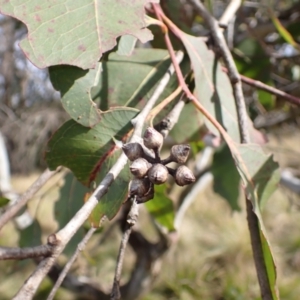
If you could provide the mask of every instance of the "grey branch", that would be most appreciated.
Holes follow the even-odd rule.
[[[168,114],[169,115],[165,116],[163,120],[154,127],[164,136],[164,139],[169,133],[178,121],[180,115],[185,104],[184,97],[186,96],[183,93],[181,97],[174,107]]]
[[[136,201],[135,197],[131,200],[132,202],[130,210],[127,216],[126,224],[126,228],[123,234],[122,239],[120,245],[115,272],[115,273],[112,290],[111,295],[111,300],[116,300],[121,299],[120,286],[120,282],[122,269],[125,253],[125,252],[130,235],[132,231],[133,226],[135,225],[138,217],[138,207],[139,207]]]
[[[54,247],[49,244],[45,244],[47,245],[42,245],[34,247],[22,248],[20,248],[0,247],[0,260],[7,260],[11,259],[16,260],[21,260],[30,258],[43,257],[41,256],[46,257],[52,254],[53,248]]]
[[[68,223],[67,225],[54,235],[58,244],[55,248],[55,251],[52,256],[47,258],[40,262],[40,263],[35,270],[25,282],[13,299],[24,300],[31,299],[35,293],[38,287],[53,265],[56,259],[62,252],[67,244],[89,216],[100,200],[107,192],[110,186],[127,163],[127,158],[123,152],[120,157],[101,182],[89,199]],[[172,64],[167,73],[163,77],[153,94],[141,112],[133,121],[135,129],[132,137],[130,141],[134,142],[139,140],[141,135],[144,122],[147,116],[154,105],[158,98],[165,88],[169,80],[171,75],[174,71]],[[178,64],[183,60],[183,53],[178,51],[177,58]]]
[[[63,281],[68,273],[73,264],[77,258],[80,252],[82,252],[86,246],[87,243],[92,236],[94,232],[95,232],[97,228],[91,227],[83,239],[78,245],[76,250],[68,262],[63,269],[58,278],[50,293],[47,298],[47,300],[52,300],[54,297],[58,289],[61,285]]]

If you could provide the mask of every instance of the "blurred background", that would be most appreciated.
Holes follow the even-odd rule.
[[[148,300],[177,299],[261,299],[253,261],[244,207],[243,196],[238,201],[239,210],[233,211],[226,201],[216,193],[209,163],[202,176],[207,175],[203,184],[198,184],[197,191],[172,189],[169,196],[176,204],[190,196],[189,205],[181,221],[181,225],[175,241],[162,252],[154,262],[150,280],[151,291],[145,290],[140,299]],[[30,186],[46,166],[43,156],[48,140],[55,130],[69,118],[60,104],[60,95],[52,87],[47,70],[40,70],[28,61],[17,44],[26,34],[26,26],[14,19],[0,15],[0,144],[2,176],[6,180],[0,184],[0,193],[20,194]],[[300,291],[300,144],[300,108],[284,99],[249,85],[243,85],[249,113],[256,128],[262,131],[269,140],[268,146],[280,165],[283,176],[281,184],[265,206],[264,216],[278,268],[278,282],[281,299],[299,299]],[[300,1],[258,1],[244,1],[239,11],[229,24],[224,34],[241,74],[279,89],[300,98]],[[56,219],[61,204],[59,200],[63,197],[70,199],[76,192],[70,188],[72,180],[63,173],[55,176],[34,198],[28,206],[28,212],[32,219],[29,227],[22,226],[22,220],[11,222],[0,232],[0,245],[11,246],[39,244],[40,239],[45,242],[47,236],[63,224]],[[72,276],[91,285],[100,285],[103,291],[110,291],[121,234],[113,221],[97,232],[72,269]],[[209,32],[205,28],[201,19],[187,0],[161,0],[161,4],[168,16],[184,31],[199,36],[208,36]],[[30,273],[34,266],[34,261],[0,261],[0,299],[10,299]],[[158,235],[146,212],[143,208],[138,228],[148,240],[154,242],[158,240]],[[70,286],[60,289],[56,299],[95,299],[92,293],[89,297]],[[204,2],[216,18],[220,17],[230,1],[211,1]],[[128,247],[123,282],[129,278],[135,259],[134,251]],[[84,227],[57,264],[63,265],[86,230]],[[51,275],[42,285],[36,299],[45,299],[52,284]],[[203,160],[203,153],[209,147],[198,143],[193,157],[195,162]],[[155,38],[150,47],[165,48],[159,31],[154,29]],[[78,208],[69,207],[70,215]],[[179,48],[178,40],[173,43]],[[64,205],[72,205],[66,201]]]

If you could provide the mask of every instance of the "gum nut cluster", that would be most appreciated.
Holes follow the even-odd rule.
[[[186,162],[190,151],[190,146],[186,144],[180,145],[174,145],[171,149],[169,157],[165,159],[161,159],[159,153],[163,143],[163,136],[152,127],[148,127],[145,132],[143,138],[144,146],[151,151],[145,151],[142,145],[138,143],[128,143],[123,146],[123,151],[131,162],[130,169],[131,173],[134,175],[134,179],[130,182],[129,193],[130,196],[136,196],[136,201],[139,203],[145,202],[154,198],[154,185],[159,185],[164,183],[167,181],[169,174],[174,177],[176,184],[180,186],[184,186],[195,182],[195,177],[191,170],[183,164]],[[181,164],[176,170],[165,166],[171,162]],[[154,155],[148,154],[153,151]]]

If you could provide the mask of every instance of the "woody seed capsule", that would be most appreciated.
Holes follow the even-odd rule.
[[[131,173],[138,178],[142,178],[147,174],[148,170],[151,166],[151,165],[146,159],[142,158],[137,158],[139,159],[134,160],[131,165],[130,168]]]
[[[137,159],[138,158],[142,157],[144,155],[144,151],[142,147],[139,143],[128,143],[124,145],[123,145],[122,149],[130,161],[133,161]]]
[[[194,175],[191,170],[187,167],[183,165],[177,168],[175,175],[175,182],[180,186],[182,186],[187,185],[192,183],[196,180]]]
[[[186,144],[182,144],[184,145],[176,145],[172,146],[171,151],[171,155],[172,161],[182,164],[183,163],[185,163],[189,155],[190,150],[190,146]]]
[[[144,143],[145,146],[150,149],[158,149],[162,146],[163,142],[163,136],[157,131],[152,127],[148,127],[145,132],[143,137]]]
[[[158,185],[161,184],[165,183],[168,177],[168,171],[166,167],[164,165],[160,164],[154,164],[148,171],[148,177],[151,182]]]
[[[150,182],[148,178],[138,179],[139,178],[134,178],[130,183],[129,194],[132,195],[138,195],[136,196],[141,197],[143,196],[149,191],[150,187]]]

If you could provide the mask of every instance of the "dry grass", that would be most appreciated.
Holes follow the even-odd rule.
[[[224,299],[228,300],[249,299],[260,299],[260,294],[253,262],[245,212],[232,212],[224,200],[219,197],[209,188],[199,196],[189,209],[183,221],[178,244],[169,251],[165,258],[161,273],[155,284],[152,292],[142,300],[182,299],[186,300],[207,299]],[[298,300],[300,292],[300,222],[299,197],[292,196],[288,192],[280,188],[274,194],[267,204],[263,213],[278,268],[278,283],[282,299],[291,300]],[[101,283],[107,290],[111,286],[118,244],[120,237],[116,229],[103,245],[98,246],[100,235],[96,235],[91,241],[88,249],[74,266],[74,272],[80,275],[89,275],[98,281],[101,277]],[[61,184],[60,178],[54,178],[51,184],[55,183],[53,188],[45,187],[31,203],[29,208],[32,214],[36,216],[42,227],[44,241],[48,234],[57,229],[57,225],[53,212],[53,205],[58,197],[58,189]],[[9,299],[22,284],[34,266],[30,261],[23,262],[1,262],[0,285],[1,299]],[[279,139],[275,136],[271,137],[271,144],[281,165],[299,167],[299,160],[295,160],[295,151],[292,150],[300,135],[285,135]],[[12,246],[17,245],[19,234],[11,222],[0,234],[0,244]],[[23,192],[38,175],[34,174],[29,177],[14,177],[13,184],[18,191]],[[129,273],[131,264],[134,258],[129,249],[125,269],[125,275]],[[57,299],[76,299],[75,295],[61,290]],[[50,284],[47,280],[43,285],[44,292],[49,289]],[[41,293],[37,299],[44,299],[45,295]],[[242,198],[239,203],[244,206]],[[148,236],[152,235],[150,230]]]

